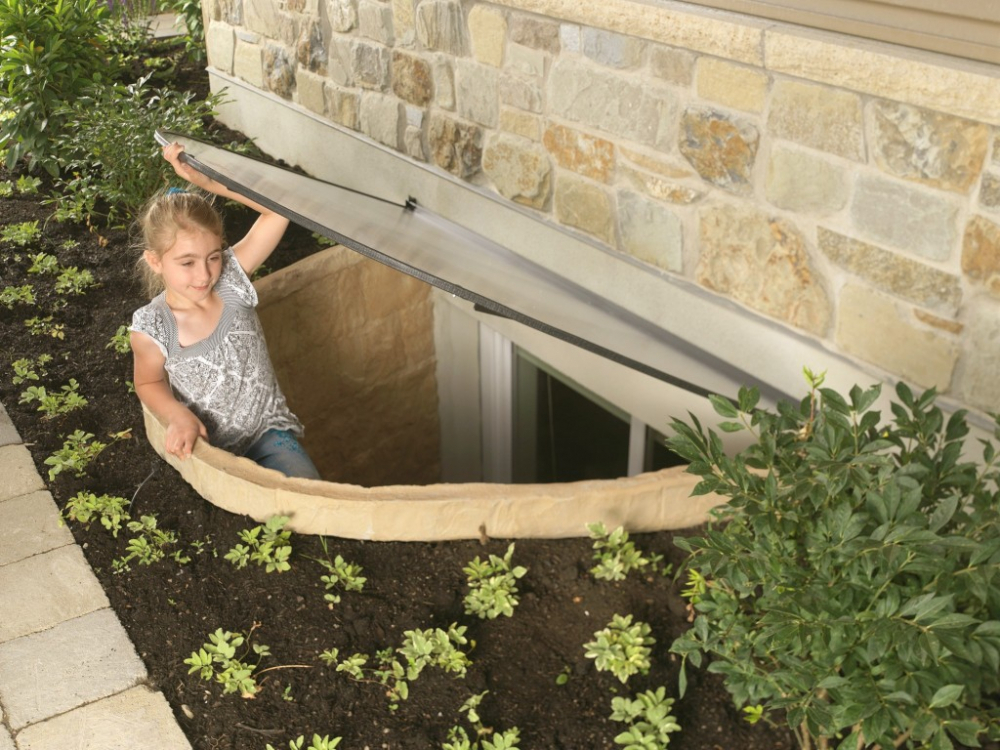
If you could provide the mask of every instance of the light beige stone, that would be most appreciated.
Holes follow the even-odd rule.
[[[774,84],[768,120],[768,130],[771,135],[857,161],[864,160],[863,119],[860,98],[853,93],[797,81],[781,80]]]
[[[694,177],[695,173],[688,164],[664,158],[662,154],[648,154],[618,143],[618,151],[621,159],[625,160],[646,171],[669,179],[681,179]]]
[[[974,216],[968,223],[963,237],[962,260],[962,270],[969,279],[984,286],[1000,298],[1000,225],[979,216]]]
[[[680,205],[689,205],[702,199],[706,194],[704,190],[671,179],[667,179],[635,168],[630,165],[619,165],[619,172],[627,178],[632,186],[647,195],[659,201]]]
[[[279,10],[279,5],[268,0],[244,0],[243,7],[245,28],[269,38],[291,44],[295,38],[295,25],[290,17]]]
[[[752,191],[752,177],[760,138],[758,130],[752,123],[709,109],[688,109],[682,117],[679,150],[703,179],[715,185],[739,194],[749,195]]]
[[[541,79],[545,74],[548,56],[544,51],[523,45],[512,43],[508,46],[507,61],[507,67],[521,75],[534,79]]]
[[[234,69],[234,62],[236,39],[233,27],[228,24],[217,21],[211,21],[206,31],[206,46],[209,64],[227,73],[232,74]]]
[[[359,115],[359,127],[362,132],[377,141],[394,149],[398,149],[400,145],[401,131],[405,121],[402,101],[393,97],[379,94],[372,92],[361,96]]]
[[[351,31],[357,23],[357,0],[327,0],[326,4],[327,10],[327,16],[334,32],[345,33]]]
[[[818,231],[818,243],[820,248],[834,263],[879,289],[922,306],[953,313],[957,310],[962,298],[961,286],[958,277],[905,257],[853,239],[819,226]]]
[[[260,46],[237,39],[234,56],[234,75],[257,89],[263,89],[263,79],[262,51]]]
[[[878,166],[891,175],[959,193],[968,193],[980,176],[989,146],[990,129],[983,124],[894,102],[878,101],[869,105],[873,123],[874,139],[872,151]]]
[[[507,31],[507,21],[505,15],[486,5],[476,5],[468,13],[468,26],[473,56],[480,63],[497,67],[501,66],[503,62]]]
[[[501,105],[535,113],[541,113],[543,108],[543,91],[540,84],[540,79],[528,77],[506,70],[499,77],[499,98]]]
[[[961,361],[956,375],[955,396],[965,403],[988,413],[996,413],[1000,404],[1000,379],[997,375],[1000,370],[1000,302],[985,296],[977,299],[968,306],[963,317],[965,324]]]
[[[500,107],[499,129],[509,133],[536,141],[541,141],[542,118],[534,114],[507,107]]]
[[[498,125],[499,107],[498,90],[499,74],[496,68],[483,65],[467,59],[457,59],[455,63],[456,77],[455,81],[456,97],[456,108],[459,115],[487,127],[494,128]]]
[[[556,178],[554,197],[554,211],[557,219],[563,224],[586,232],[609,244],[613,241],[614,225],[614,215],[611,197],[605,189],[591,182],[564,172],[558,172]]]
[[[359,129],[359,117],[360,95],[355,91],[344,89],[331,82],[325,82],[326,111],[331,120],[336,123],[354,130]]]
[[[391,46],[394,42],[392,6],[378,0],[360,0],[358,8],[358,29],[361,35],[379,43]]]
[[[581,52],[587,57],[604,66],[620,69],[635,68],[642,62],[646,47],[645,43],[634,36],[611,32],[603,29],[588,27],[584,27],[581,33]]]
[[[995,125],[1000,124],[1000,99],[997,95],[997,80],[995,66],[964,61],[953,57],[942,57],[851,39],[845,42],[833,35],[775,26],[764,32],[764,54],[770,71],[923,107]]]
[[[550,110],[553,114],[620,137],[670,151],[676,127],[677,95],[665,86],[653,86],[632,75],[606,70],[573,58],[560,58],[553,66],[550,74],[547,95]]]
[[[754,309],[821,337],[826,331],[831,315],[831,306],[822,282],[808,255],[805,241],[798,229],[789,222],[769,216],[749,208],[733,206],[718,206],[704,209],[700,215],[700,255],[695,274],[697,282],[705,287],[729,296]]]
[[[468,46],[464,30],[462,5],[454,0],[424,0],[417,5],[416,18],[416,37],[424,47],[460,57],[466,54]]]
[[[791,149],[776,145],[771,150],[765,182],[765,193],[768,201],[777,207],[795,212],[827,215],[841,210],[847,203],[849,195],[846,171],[841,166],[813,152],[797,149]]]
[[[1000,209],[1000,175],[992,173],[985,173],[982,178],[979,196],[979,203],[982,208],[996,211]]]
[[[955,335],[961,334],[964,329],[964,325],[955,320],[943,318],[932,314],[926,311],[916,308],[913,313],[918,320],[927,325]]]
[[[323,76],[300,69],[296,76],[296,88],[294,100],[299,104],[307,109],[320,115],[326,115],[326,102],[325,85],[327,79]]]
[[[501,195],[509,199],[541,210],[547,204],[551,190],[552,168],[546,150],[538,143],[511,135],[493,133],[487,137],[483,155],[483,170]]]
[[[454,69],[446,59],[438,58],[432,63],[435,97],[435,105],[450,111],[455,109],[455,82]]]
[[[543,138],[543,143],[558,165],[600,182],[609,182],[614,172],[615,164],[615,153],[614,144],[604,139],[598,138],[568,127],[556,124],[552,124],[547,128]]]
[[[390,54],[388,48],[382,45],[363,41],[358,41],[351,44],[351,80],[357,85],[370,89],[382,91],[387,88],[390,77]]]
[[[957,205],[940,194],[935,194],[886,178],[862,175],[857,182],[850,205],[850,214],[856,229],[874,241],[935,261],[946,261],[951,257],[957,242]]]
[[[891,299],[869,288],[854,284],[850,284],[841,289],[835,338],[837,345],[847,353],[873,364],[908,382],[924,388],[933,386],[944,392],[949,388],[959,351],[953,340],[938,333],[918,328],[910,324]]]
[[[712,57],[703,57],[698,60],[696,84],[698,96],[716,104],[752,113],[759,113],[763,111],[768,91],[769,80],[767,74],[759,69],[734,64]]]
[[[618,216],[620,249],[636,258],[666,270],[678,273],[682,272],[683,242],[683,232],[680,218],[666,207],[630,191],[621,191],[618,196]]]
[[[653,75],[666,81],[681,86],[690,86],[694,80],[695,57],[692,53],[686,50],[669,47],[654,46],[650,52],[650,69]]]
[[[404,43],[409,44],[410,39],[415,35],[415,23],[414,0],[391,0],[391,5],[394,29],[397,35],[401,37]]]
[[[762,48],[763,30],[771,23],[743,16],[737,19],[693,6],[666,6],[635,2],[631,0],[603,0],[599,2],[581,2],[577,0],[496,0],[496,4],[579,25],[631,35],[676,47],[688,49],[759,66],[763,64]]]
[[[545,51],[551,54],[557,54],[561,51],[560,34],[559,24],[551,20],[534,17],[519,13],[514,13],[509,20],[509,37],[513,43]]]

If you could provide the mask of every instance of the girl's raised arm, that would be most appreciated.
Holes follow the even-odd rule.
[[[233,244],[232,248],[237,259],[246,274],[250,275],[269,257],[280,241],[289,223],[288,219],[240,194],[229,189],[224,185],[190,167],[181,161],[180,156],[184,149],[183,145],[176,143],[170,143],[163,148],[163,156],[181,178],[203,190],[240,203],[259,213],[259,217],[244,238]]]

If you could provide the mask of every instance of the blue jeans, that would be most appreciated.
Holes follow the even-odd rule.
[[[243,454],[263,467],[276,470],[290,477],[317,479],[321,478],[313,463],[294,435],[288,430],[269,430]]]

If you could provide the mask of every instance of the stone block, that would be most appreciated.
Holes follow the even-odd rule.
[[[691,52],[681,49],[656,45],[651,48],[649,59],[650,70],[653,75],[670,83],[686,87],[691,85],[694,79],[695,57]]]
[[[486,139],[482,162],[483,170],[501,195],[510,200],[540,209],[546,206],[551,190],[551,176],[552,168],[545,147],[532,141],[503,133],[491,133]]]
[[[146,677],[146,670],[118,619],[110,609],[103,609],[59,624],[45,631],[0,644],[0,699],[6,708],[10,725],[17,730],[131,688]]]
[[[206,31],[205,39],[209,65],[229,74],[233,74],[236,39],[233,27],[218,21],[211,21]]]
[[[841,291],[839,300],[835,341],[843,351],[881,368],[910,383],[924,388],[933,386],[944,392],[949,388],[958,355],[957,346],[951,338],[913,325],[891,299],[869,288],[849,283]]]
[[[17,750],[15,745],[13,739],[4,726],[0,723],[0,750]],[[0,722],[3,719],[3,715],[0,711]]]
[[[864,161],[863,119],[860,97],[850,92],[796,81],[781,80],[774,84],[767,127],[771,135],[856,161]]]
[[[364,88],[380,91],[388,88],[390,77],[390,55],[387,47],[374,43],[359,41],[352,44],[351,49],[352,60],[351,65],[352,80],[358,85]]]
[[[464,23],[462,5],[454,0],[424,0],[417,6],[416,17],[416,37],[424,47],[458,57],[467,55],[468,44],[464,30]]]
[[[412,43],[412,39],[415,34],[415,23],[414,0],[391,0],[391,6],[394,32],[397,37],[400,37],[400,41],[408,46]]]
[[[765,194],[770,203],[780,208],[800,213],[826,215],[840,211],[847,203],[849,195],[847,175],[842,167],[814,152],[775,145],[771,150],[765,182]]]
[[[248,29],[270,39],[282,40],[290,43],[295,37],[294,24],[291,18],[279,10],[279,4],[265,0],[244,0],[243,4],[244,18],[244,26]]]
[[[28,449],[20,444],[12,444],[0,447],[0,464],[4,469],[4,480],[0,485],[0,501],[45,489],[45,486],[35,467]]]
[[[324,86],[327,116],[334,122],[354,130],[359,129],[359,117],[360,95],[356,92],[342,88],[331,82],[327,81]]]
[[[996,211],[1000,209],[1000,175],[992,173],[985,173],[982,178],[979,196],[979,203],[982,208]]]
[[[262,50],[259,45],[247,42],[237,38],[234,56],[233,71],[234,75],[256,88],[263,89],[263,80]]]
[[[300,68],[296,76],[296,87],[294,100],[299,104],[309,110],[322,116],[326,115],[326,97],[325,90],[327,78]]]
[[[503,65],[504,51],[506,45],[507,27],[506,16],[488,5],[476,5],[469,11],[468,18],[469,34],[473,56],[477,62],[495,67]]]
[[[561,23],[559,29],[559,34],[560,46],[563,51],[569,53],[579,53],[581,50],[581,27],[575,24]]]
[[[808,254],[805,240],[798,228],[787,221],[758,212],[751,208],[723,205],[703,209],[700,216],[700,255],[695,274],[697,282],[707,288],[729,296],[758,311],[818,336],[825,335],[832,314],[831,307],[822,278],[814,267]]]
[[[478,125],[458,120],[442,113],[435,112],[431,116],[428,132],[428,149],[433,163],[463,179],[468,179],[481,170],[483,149],[482,144],[483,135],[482,130]]]
[[[437,58],[432,63],[432,69],[435,97],[435,104],[445,110],[453,111],[456,105],[455,98],[455,79],[454,70],[450,63],[445,58]]]
[[[541,113],[543,108],[543,92],[538,80],[526,78],[509,72],[503,72],[499,78],[499,100],[502,105],[534,113]]]
[[[19,444],[22,442],[20,437],[1,402],[0,404],[0,447]]]
[[[425,106],[432,101],[434,91],[432,70],[430,64],[423,58],[395,49],[392,54],[391,70],[392,88],[394,94],[405,101],[418,106]]]
[[[358,7],[358,28],[361,35],[382,44],[391,46],[394,42],[393,21],[393,11],[391,6],[376,0],[360,0]]]
[[[614,211],[611,197],[606,189],[587,180],[561,172],[556,177],[554,201],[555,216],[560,223],[583,231],[596,237],[608,245],[614,241]]]
[[[703,179],[717,186],[738,194],[748,195],[752,193],[752,178],[760,137],[757,128],[751,123],[714,110],[702,109],[688,109],[683,115],[679,140],[679,150]]]
[[[701,200],[706,194],[704,190],[679,182],[674,179],[669,179],[637,169],[631,165],[619,165],[619,173],[628,179],[631,186],[657,201],[680,205],[689,205]]]
[[[317,19],[310,19],[303,23],[296,46],[296,58],[299,65],[311,72],[326,77],[329,55],[321,24]]]
[[[761,113],[764,109],[768,92],[769,80],[768,75],[759,69],[738,65],[717,58],[703,57],[698,60],[696,84],[698,97],[720,105],[752,113]]]
[[[958,277],[898,254],[850,238],[822,227],[818,227],[818,243],[821,250],[837,265],[879,289],[922,306],[953,314],[957,311],[962,298],[961,284]]]
[[[329,78],[331,82],[341,86],[354,86],[354,56],[352,40],[347,37],[336,37],[329,44],[330,54],[327,65]]]
[[[544,77],[549,56],[544,51],[514,43],[510,43],[507,55],[507,68],[531,79],[540,79]]]
[[[291,100],[296,85],[295,67],[292,54],[284,46],[270,44],[265,47],[263,57],[263,66],[265,82],[265,88],[285,99]]]
[[[951,257],[957,241],[958,207],[942,195],[924,191],[890,179],[862,174],[858,179],[849,210],[856,229],[877,243],[891,246],[931,260],[946,261]]]
[[[0,567],[0,611],[5,612],[0,624],[0,643],[48,629],[60,623],[109,606],[107,598],[78,546],[68,545]]]
[[[535,141],[540,141],[542,122],[540,116],[508,107],[500,107],[499,129],[503,131]]]
[[[405,122],[404,104],[394,97],[378,94],[373,92],[362,95],[360,103],[359,118],[360,131],[377,141],[394,149],[399,150],[402,129]]]
[[[613,143],[562,125],[551,124],[544,134],[543,143],[558,165],[595,180],[606,183],[610,182],[615,168],[615,148]]]
[[[3,543],[0,547],[0,566],[29,558],[73,543],[73,538],[67,527],[61,523],[59,511],[48,491],[40,491],[0,502],[0,527],[3,531]]]
[[[988,413],[995,413],[1000,403],[1000,378],[996,377],[1000,369],[1000,303],[983,295],[969,304],[963,316],[966,323],[963,338],[963,351],[959,367],[956,373],[954,395],[963,402]]]
[[[622,73],[605,70],[572,58],[565,58],[555,62],[549,76],[548,103],[552,114],[627,139],[668,151],[672,149],[676,131],[677,105],[675,94],[665,87],[650,85],[647,81]]]
[[[467,59],[455,60],[456,70],[455,88],[456,92],[456,108],[459,115],[487,127],[493,128],[497,127],[499,116],[498,89],[499,74],[496,68],[483,65]]]
[[[560,32],[560,25],[552,20],[540,18],[519,13],[511,14],[508,25],[508,32],[510,40],[514,43],[540,50],[555,55],[561,51]]]
[[[326,0],[327,16],[330,22],[332,30],[339,33],[346,33],[350,31],[354,28],[358,21],[357,0]]]
[[[978,182],[989,147],[991,129],[983,124],[891,101],[875,101],[870,106],[874,137],[872,151],[877,165],[889,174],[942,189],[965,194]]]
[[[641,39],[593,27],[583,27],[581,38],[581,51],[587,57],[602,65],[613,68],[622,69],[634,68],[641,64],[645,50],[645,44]]]
[[[968,223],[963,237],[962,258],[962,270],[969,279],[986,287],[994,295],[1000,298],[1000,225],[979,216],[974,216]]]
[[[143,686],[138,686],[26,728],[18,734],[19,750],[52,750],[63,747],[77,747],[89,750],[133,750],[141,737],[143,750],[191,750],[191,745],[178,725],[164,696]]]
[[[679,273],[683,270],[683,232],[680,218],[666,207],[630,191],[621,191],[618,196],[618,214],[620,249],[636,258],[666,270]]]

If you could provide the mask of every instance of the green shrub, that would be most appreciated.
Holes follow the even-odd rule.
[[[54,175],[58,170],[52,139],[62,130],[60,110],[65,103],[74,101],[94,84],[106,80],[109,71],[107,54],[102,39],[102,25],[109,14],[104,0],[0,0],[0,106],[11,114],[0,122],[0,148],[7,148],[6,167],[10,168],[27,156],[31,167],[39,165]]]
[[[731,499],[703,535],[677,541],[690,555],[688,566],[696,575],[687,591],[696,613],[692,628],[672,644],[672,650],[695,665],[711,654],[708,670],[722,674],[735,703],[756,715],[781,710],[803,746],[861,748],[869,746],[951,748],[953,740],[976,747],[982,737],[1000,738],[1000,474],[995,446],[984,440],[981,464],[963,460],[964,440],[969,433],[965,411],[945,418],[931,389],[917,398],[905,384],[897,386],[889,424],[873,408],[881,388],[853,388],[846,399],[807,371],[812,391],[800,404],[781,403],[775,411],[757,409],[758,392],[741,388],[737,406],[721,398],[712,399],[725,431],[749,430],[757,441],[735,457],[725,456],[718,434],[675,420],[669,446],[691,463],[690,471],[702,477],[695,493],[717,492]]]
[[[205,37],[201,4],[201,0],[160,0],[159,5],[162,10],[168,10],[176,13],[183,22],[183,37],[187,54],[192,61],[202,61],[206,58]]]

